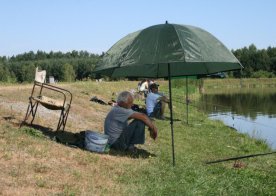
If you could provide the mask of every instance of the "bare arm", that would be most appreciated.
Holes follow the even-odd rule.
[[[160,100],[166,103],[169,103],[170,102],[168,98],[166,96],[162,96],[157,99]]]
[[[147,116],[148,115],[146,115],[142,113],[137,112],[133,113],[130,117],[131,118],[140,120],[144,122],[150,129],[154,129],[155,126],[152,122]]]

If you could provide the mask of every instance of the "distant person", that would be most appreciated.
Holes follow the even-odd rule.
[[[127,91],[122,91],[118,96],[117,101],[117,105],[115,105],[107,115],[104,124],[104,133],[109,136],[108,143],[111,148],[118,150],[129,151],[135,151],[135,144],[144,144],[145,140],[145,125],[149,126],[150,136],[155,140],[157,136],[157,128],[152,122],[145,114],[133,111],[131,108],[133,104],[133,95]],[[128,120],[132,120],[130,119],[134,120],[128,124]]]
[[[148,80],[148,85],[149,87],[153,84],[156,82],[152,79],[150,80]],[[152,92],[151,91],[150,88],[148,88],[148,93]]]
[[[149,81],[145,79],[141,81],[138,85],[138,89],[139,93],[143,93],[144,95],[144,97],[146,97],[148,92],[149,86]]]
[[[149,86],[154,83],[156,82],[152,79],[150,80],[149,81]]]
[[[158,87],[159,85],[155,83],[154,83],[150,85],[150,92],[147,96],[146,103],[147,116],[152,117],[163,120],[165,119],[164,115],[166,103],[169,103],[169,99],[165,96],[161,95],[158,91]]]

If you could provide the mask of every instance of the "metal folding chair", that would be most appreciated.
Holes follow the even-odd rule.
[[[56,131],[60,130],[64,131],[66,124],[71,104],[72,100],[72,94],[71,92],[67,90],[53,85],[47,84],[45,83],[46,75],[46,71],[39,71],[36,68],[36,72],[34,84],[32,90],[31,95],[29,98],[29,103],[25,117],[21,125],[24,123],[26,123],[30,115],[32,117],[30,123],[31,124],[32,124],[35,118],[37,111],[38,106],[39,104],[50,110],[59,110],[61,111]],[[49,97],[49,95],[52,96],[60,98],[58,99],[50,97]]]

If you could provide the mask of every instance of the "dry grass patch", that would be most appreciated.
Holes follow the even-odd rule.
[[[137,156],[121,153],[98,154],[89,152],[77,147],[70,146],[68,141],[81,132],[87,129],[103,131],[104,118],[111,107],[98,104],[90,101],[91,97],[97,96],[105,101],[115,98],[117,93],[123,90],[136,89],[137,82],[119,81],[121,82],[80,82],[69,84],[57,84],[73,92],[73,100],[66,127],[64,132],[55,132],[59,114],[41,107],[32,127],[25,126],[19,129],[19,124],[23,120],[31,91],[32,85],[16,85],[0,87],[0,195],[157,195],[230,195],[251,193],[255,195],[272,195],[275,191],[275,157],[265,157],[253,159],[246,161],[246,167],[233,170],[233,163],[228,163],[206,166],[203,161],[241,154],[261,152],[269,150],[267,146],[258,143],[246,136],[239,134],[217,122],[207,120],[205,115],[190,108],[189,121],[190,125],[186,125],[182,104],[174,102],[175,117],[182,121],[174,121],[175,136],[176,168],[171,165],[171,137],[169,121],[155,121],[159,129],[158,141],[149,140],[148,133],[145,145],[139,146],[140,150],[148,152]],[[58,135],[68,136],[67,142],[58,143]],[[166,89],[166,81],[160,86]]]
[[[25,127],[19,130],[19,126],[24,117],[27,107],[32,85],[13,85],[9,86],[0,87],[0,122],[2,129],[0,133],[0,194],[7,195],[47,195],[51,194],[72,195],[119,195],[125,192],[125,188],[118,182],[118,178],[126,172],[125,168],[129,168],[133,163],[142,162],[127,156],[106,155],[93,153],[77,148],[71,148],[67,146],[56,142],[50,139],[48,135],[36,129]],[[110,110],[110,106],[104,106],[90,101],[92,96],[97,96],[107,101],[112,99],[112,93],[117,91],[118,87],[113,87],[105,83],[92,83],[61,84],[63,88],[66,88],[72,92],[73,96],[73,100],[65,131],[69,133],[77,133],[88,129],[93,130],[103,131],[103,122],[107,112]],[[33,123],[41,126],[49,132],[53,131],[56,127],[59,116],[59,112],[49,110],[39,105],[36,118]],[[123,83],[122,90],[129,87],[130,82]]]
[[[113,193],[118,194],[122,191],[119,185],[115,183],[116,179],[116,175],[121,175],[124,171],[124,165],[131,164],[132,160],[128,158],[123,158],[123,164],[121,158],[108,155],[103,155],[91,153],[80,149],[70,148],[61,144],[56,143],[45,138],[36,138],[32,136],[26,135],[18,130],[8,128],[9,133],[5,132],[4,137],[1,141],[0,145],[5,147],[1,149],[0,165],[1,169],[0,179],[1,183],[1,193],[9,195],[18,195],[23,192],[26,196],[32,194],[45,195],[56,193],[79,195],[82,194],[99,194],[104,193],[111,194],[110,189]],[[120,162],[123,166],[119,168],[116,163]],[[17,132],[14,136],[12,133],[13,131]]]

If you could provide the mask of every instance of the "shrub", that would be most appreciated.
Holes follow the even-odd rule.
[[[265,71],[263,70],[258,70],[260,71],[254,72],[252,73],[251,77],[254,78],[271,78],[275,77],[275,74],[272,72]]]

